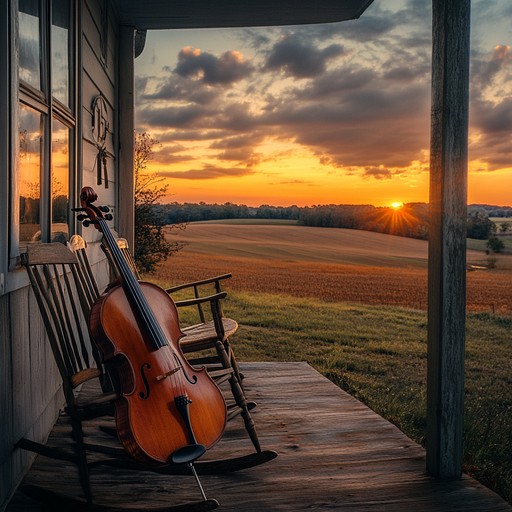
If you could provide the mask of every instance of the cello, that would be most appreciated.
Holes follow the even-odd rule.
[[[87,226],[92,223],[102,234],[106,245],[119,271],[120,281],[99,297],[92,307],[89,322],[90,334],[116,384],[118,397],[113,401],[117,435],[125,450],[137,461],[144,464],[192,463],[219,440],[224,431],[227,417],[226,404],[221,391],[204,369],[194,369],[181,352],[179,341],[184,334],[180,329],[176,305],[166,291],[153,284],[137,280],[122,253],[107,223],[112,217],[107,207],[98,207],[93,204],[98,198],[92,187],[83,187],[80,197],[81,207],[75,210],[85,212],[77,217]]]

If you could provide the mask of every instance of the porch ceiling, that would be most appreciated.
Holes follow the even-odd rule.
[[[222,0],[215,2],[208,0],[111,0],[117,12],[121,25],[133,26],[140,30],[152,29],[234,27],[289,25],[335,22],[359,18],[373,0],[318,0],[312,1],[298,0]]]

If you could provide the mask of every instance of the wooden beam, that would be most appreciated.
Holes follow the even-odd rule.
[[[119,159],[117,181],[118,200],[117,225],[119,235],[127,240],[130,247],[134,249],[134,192],[135,188],[134,177],[134,65],[134,43],[135,31],[133,27],[123,26],[120,29],[118,53],[119,68],[118,79],[118,125]]]
[[[462,472],[464,383],[465,317],[466,257],[467,177],[469,59],[470,0],[433,0],[432,104],[430,182],[430,215],[428,329],[427,436],[427,470],[434,476],[447,479],[460,477]]]

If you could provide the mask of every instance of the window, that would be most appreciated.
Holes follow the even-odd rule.
[[[41,174],[43,157],[43,129],[44,117],[37,111],[21,103],[18,114],[19,128],[18,184],[20,205],[19,234],[20,243],[36,239],[41,232],[40,204],[41,194]]]
[[[74,50],[73,39],[74,2],[67,0],[18,0],[18,77],[19,89],[18,124],[18,167],[16,175],[19,206],[19,216],[14,221],[14,229],[18,235],[10,239],[16,241],[10,255],[15,258],[28,244],[44,241],[66,241],[69,235],[69,225],[72,219],[69,213],[73,198],[72,187],[74,182],[75,128]]]

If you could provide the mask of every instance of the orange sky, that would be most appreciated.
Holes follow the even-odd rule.
[[[149,32],[144,52],[136,59],[137,89],[137,132],[146,131],[160,142],[148,169],[164,178],[169,186],[167,201],[289,205],[347,203],[389,206],[393,202],[427,202],[430,116],[430,56],[431,46],[430,5],[404,0],[376,0],[360,20],[327,25],[270,28],[166,31]],[[512,24],[512,4],[507,0],[474,0],[472,10],[472,58],[468,202],[512,205]]]

